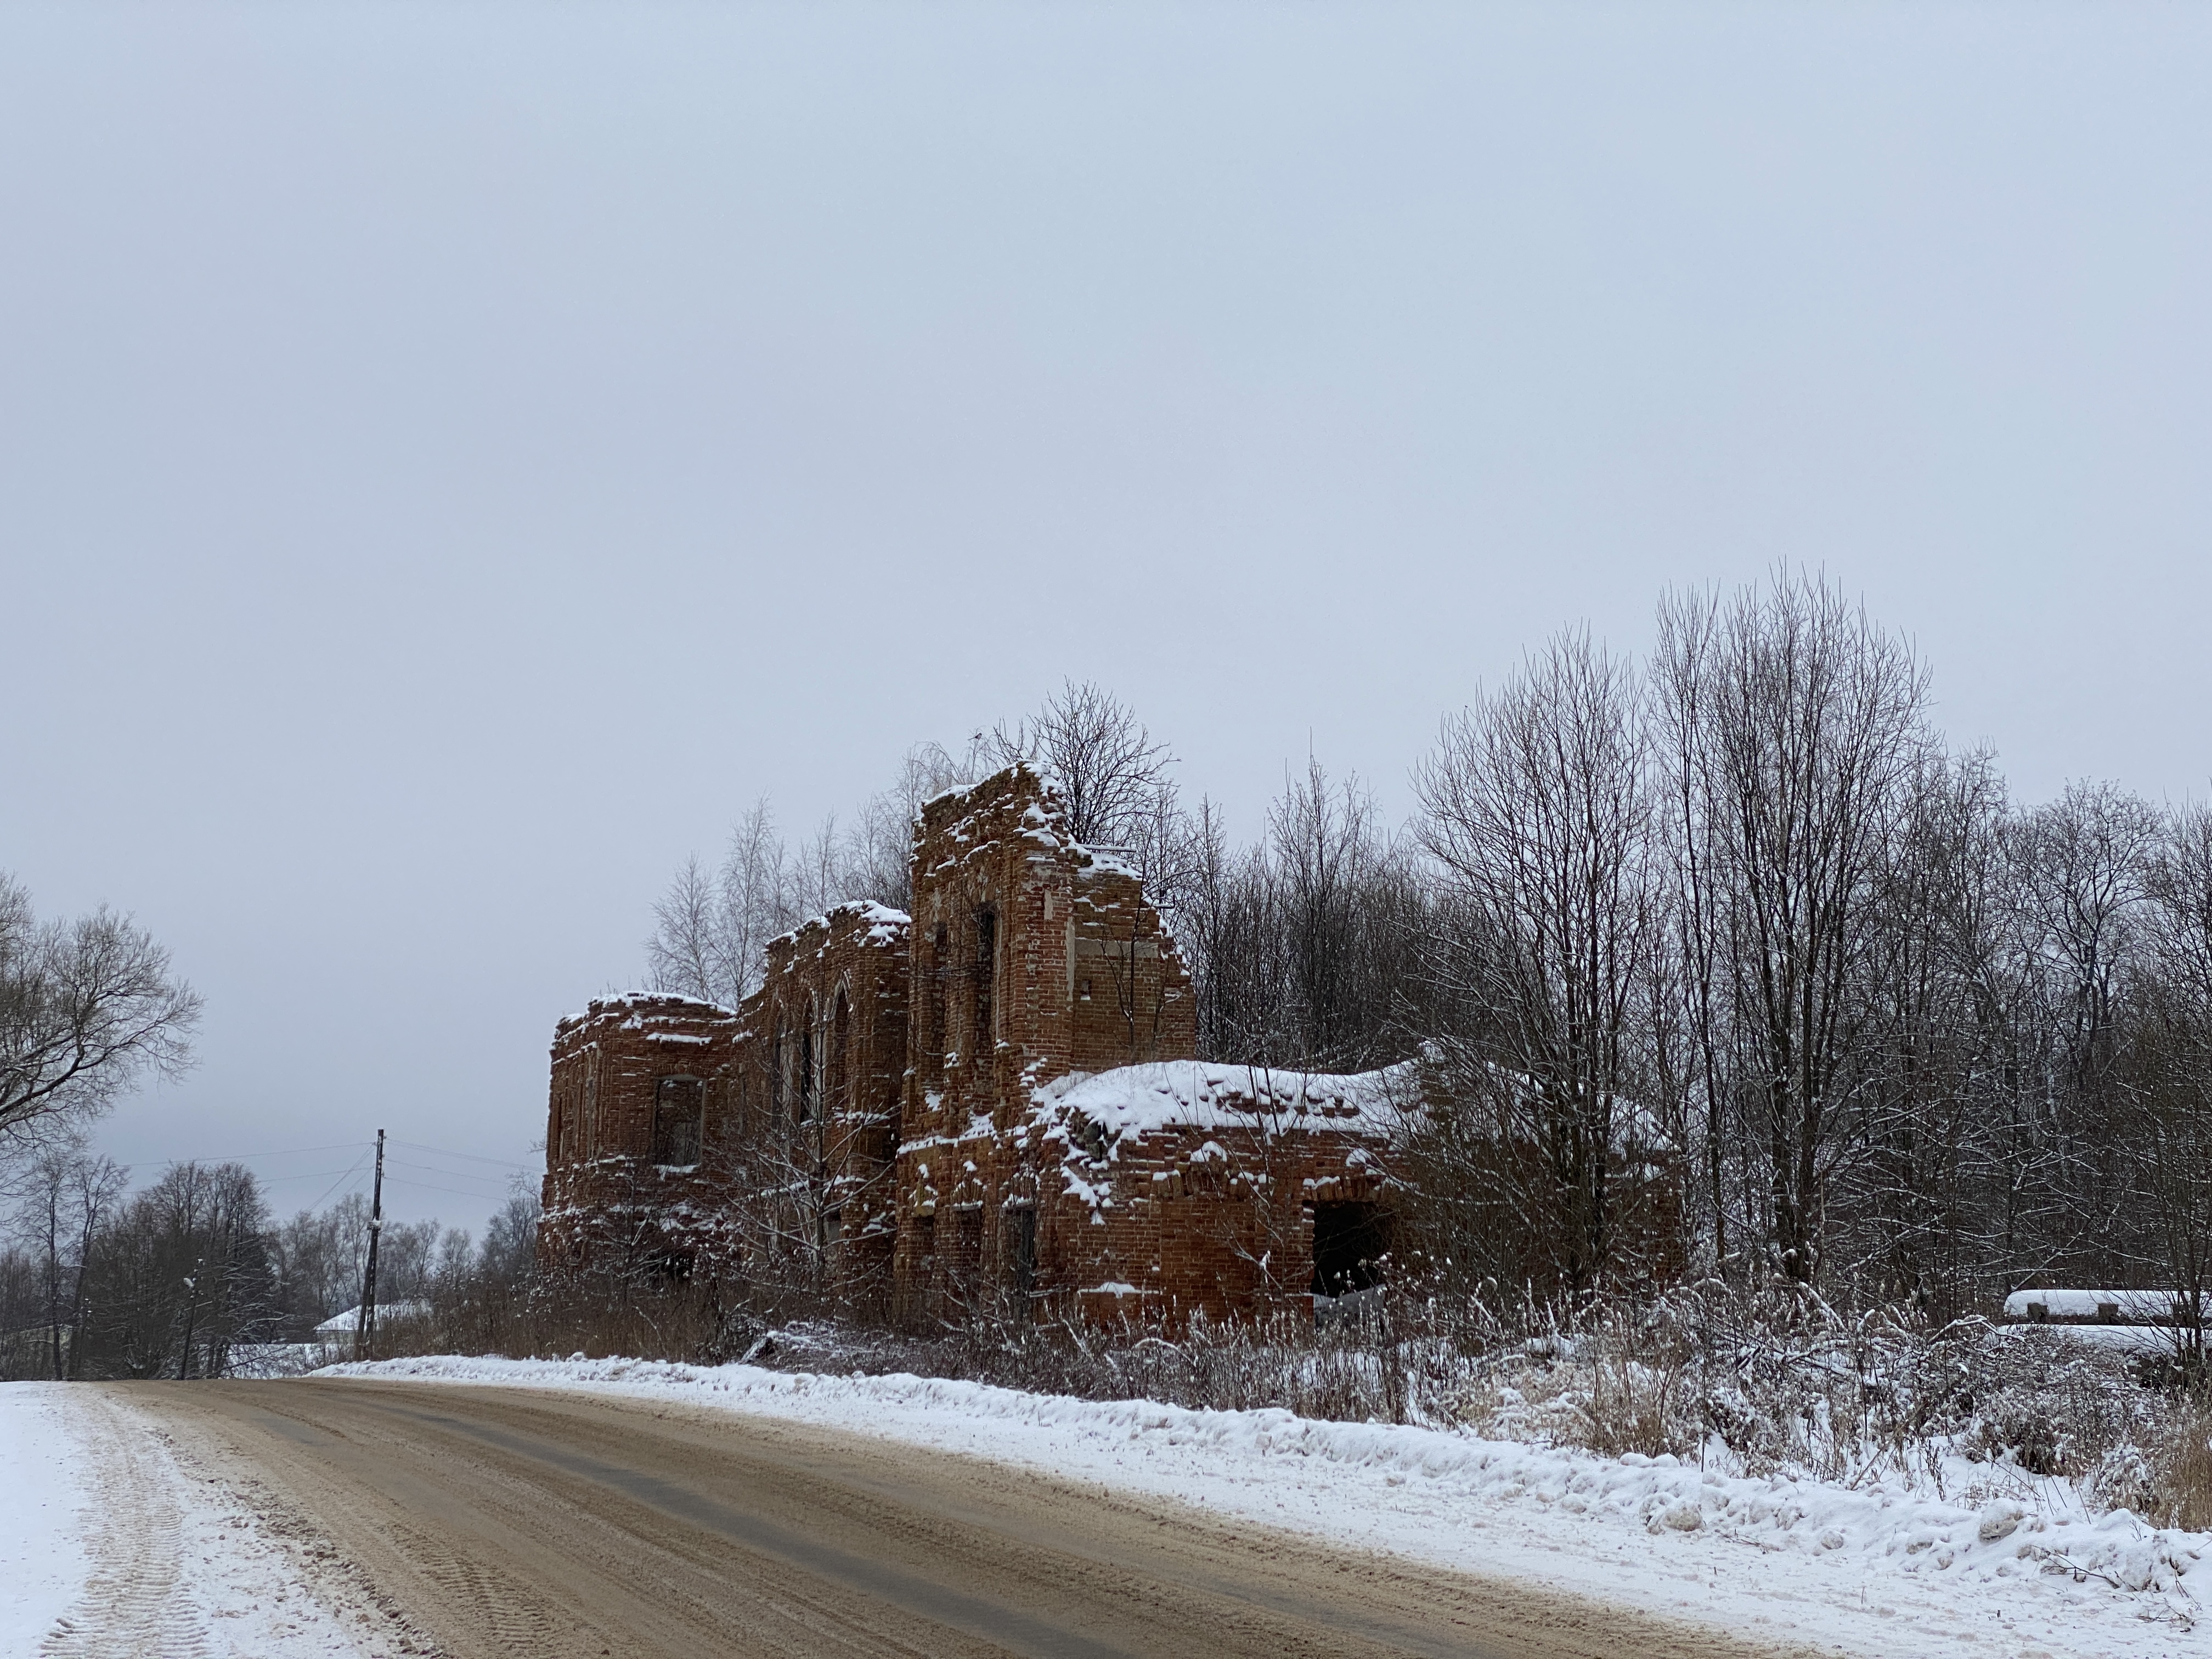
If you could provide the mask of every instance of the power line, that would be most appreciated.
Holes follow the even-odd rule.
[[[438,1155],[501,1165],[512,1169],[528,1169],[528,1165],[514,1161],[468,1153],[422,1144],[395,1140],[391,1144]]]
[[[504,1185],[511,1177],[506,1176],[477,1176],[471,1172],[448,1170],[432,1165],[422,1165],[387,1156],[387,1164],[428,1173],[434,1173],[454,1178],[472,1179]]]
[[[338,1184],[358,1173],[362,1161],[368,1154],[368,1147],[364,1146],[360,1155],[356,1158],[352,1168],[342,1174],[314,1204],[307,1206],[310,1210],[320,1208],[337,1189]]]
[[[388,1182],[407,1186],[414,1188],[431,1190],[480,1200],[488,1200],[494,1195],[438,1186],[434,1183],[422,1182],[387,1174],[386,1178]]]
[[[207,1163],[240,1162],[328,1151],[365,1149],[368,1143],[338,1143],[307,1148],[284,1149],[242,1154],[206,1155],[189,1158],[157,1161],[156,1167],[170,1168],[188,1163]]]

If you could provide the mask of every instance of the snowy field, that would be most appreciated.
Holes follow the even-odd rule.
[[[1609,1458],[1431,1430],[1313,1421],[1278,1411],[1200,1412],[1143,1402],[1098,1403],[913,1376],[841,1376],[626,1361],[538,1362],[436,1358],[335,1367],[324,1372],[591,1391],[726,1408],[980,1455],[1142,1494],[1170,1498],[1325,1540],[1533,1582],[1703,1624],[1859,1655],[2212,1656],[2212,1625],[2198,1625],[2212,1591],[2212,1535],[2152,1530],[2125,1514],[2086,1516],[2057,1483],[2026,1483],[2004,1496],[1954,1489],[1951,1499],[1878,1487],[1856,1491],[1790,1480],[1723,1479],[1669,1459]]]
[[[0,1655],[85,1659],[372,1659],[386,1646],[356,1641],[345,1619],[306,1584],[313,1575],[296,1553],[264,1528],[247,1497],[208,1474],[157,1426],[109,1392],[81,1384],[0,1383],[0,1476],[9,1495],[0,1505]],[[356,1610],[351,1622],[368,1626],[382,1620]]]

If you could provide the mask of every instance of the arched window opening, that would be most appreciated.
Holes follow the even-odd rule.
[[[994,910],[985,907],[975,914],[975,981],[974,1001],[975,1050],[981,1056],[990,1054],[995,1034],[994,998],[996,969],[997,918]]]
[[[796,1087],[797,1118],[799,1122],[811,1121],[815,1115],[816,1098],[816,1047],[813,1010],[809,1008],[805,1024],[801,1027],[798,1047]]]
[[[841,986],[835,1003],[831,1028],[827,1108],[833,1114],[849,1113],[853,1109],[849,1069],[851,1008],[848,993]]]

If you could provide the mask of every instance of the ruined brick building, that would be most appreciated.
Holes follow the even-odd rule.
[[[1134,873],[1113,856],[1069,838],[1054,793],[1021,765],[926,804],[915,826],[912,915],[864,902],[838,907],[769,945],[763,986],[736,1011],[665,994],[604,999],[556,1029],[540,1250],[546,1261],[817,1285],[860,1313],[931,1318],[982,1305],[1023,1316],[1177,1320],[1307,1307],[1310,1294],[1362,1285],[1383,1237],[1380,1167],[1402,1079],[1390,1073],[1322,1077],[1196,1061],[1193,988],[1174,945]]]

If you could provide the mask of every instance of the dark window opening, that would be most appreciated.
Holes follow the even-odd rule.
[[[799,1122],[810,1121],[814,1115],[816,1085],[816,1057],[812,1017],[811,1009],[807,1024],[801,1029],[798,1044],[796,1085],[797,1118]]]
[[[842,988],[837,994],[832,1019],[827,1098],[828,1109],[832,1115],[849,1113],[853,1109],[848,1068],[850,1042],[851,1012],[848,996]]]
[[[932,1066],[941,1069],[945,1057],[948,1035],[946,1014],[947,989],[946,980],[949,970],[950,944],[947,928],[941,925],[935,929],[932,943],[925,1036],[927,1053]]]
[[[956,1295],[965,1302],[972,1294],[980,1269],[982,1213],[980,1205],[955,1210],[948,1273]]]
[[[1012,1255],[1011,1279],[1017,1317],[1026,1318],[1035,1287],[1036,1260],[1036,1215],[1034,1208],[1024,1207],[1006,1212],[1004,1218],[1008,1227],[1008,1242]]]
[[[1334,1297],[1371,1288],[1378,1283],[1389,1247],[1389,1218],[1381,1206],[1370,1202],[1317,1202],[1314,1206],[1314,1275],[1310,1287],[1314,1294]]]
[[[994,1033],[993,994],[995,982],[996,915],[994,910],[983,908],[975,915],[975,1048],[979,1054],[988,1055],[991,1051]]]
[[[703,1083],[696,1078],[662,1079],[657,1085],[653,1124],[652,1162],[665,1165],[691,1165],[699,1162],[703,1109]]]
[[[784,1118],[787,1088],[784,1059],[786,1049],[784,1031],[780,1024],[776,1028],[771,1041],[768,1067],[769,1097],[769,1113],[772,1127],[780,1129]]]
[[[918,1277],[926,1283],[933,1274],[936,1250],[936,1223],[934,1214],[918,1217],[916,1226],[916,1255],[918,1261]]]

